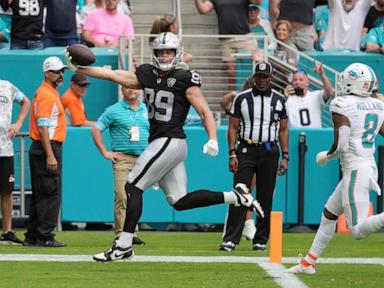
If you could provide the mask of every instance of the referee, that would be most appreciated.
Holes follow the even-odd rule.
[[[257,199],[265,212],[265,218],[257,218],[257,231],[253,240],[253,250],[266,250],[266,244],[269,238],[270,224],[270,214],[278,167],[279,167],[279,175],[284,175],[287,169],[288,161],[288,132],[287,117],[284,97],[271,89],[271,77],[273,69],[271,64],[264,62],[256,63],[253,87],[242,92],[235,97],[230,112],[228,136],[230,171],[234,172],[234,186],[238,183],[245,183],[249,189],[254,174],[256,174]],[[246,208],[230,205],[224,229],[223,242],[218,250],[233,251],[240,240],[246,214]],[[279,165],[280,152],[278,142],[280,143],[282,158]]]

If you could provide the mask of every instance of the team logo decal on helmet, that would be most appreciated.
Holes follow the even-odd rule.
[[[180,39],[174,34],[170,32],[165,32],[158,35],[153,42],[152,53],[152,57],[153,65],[162,71],[168,71],[174,67],[181,62],[181,58],[183,53],[183,48]],[[175,57],[170,59],[160,59],[163,57],[158,57],[157,52],[161,50],[175,50]]]
[[[354,63],[346,67],[344,71],[340,74],[338,84],[340,89],[343,94],[350,95],[355,95],[364,97],[368,97],[372,96],[372,92],[375,86],[376,76],[374,72],[368,65],[360,63]]]

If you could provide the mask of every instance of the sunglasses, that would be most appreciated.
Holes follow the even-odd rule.
[[[64,73],[65,69],[60,69],[62,70],[49,70],[49,72],[51,72],[55,74],[57,74]]]
[[[307,75],[307,72],[305,70],[299,69],[297,70],[293,73],[294,75],[298,73],[300,73],[306,75]]]

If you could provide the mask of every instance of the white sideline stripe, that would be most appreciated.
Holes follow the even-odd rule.
[[[179,262],[202,263],[253,263],[257,264],[262,263],[269,263],[269,257],[257,257],[235,256],[152,256],[148,255],[146,256],[135,256],[132,261],[137,262]],[[94,262],[92,259],[92,255],[70,255],[48,254],[0,254],[0,261],[42,261],[65,262]],[[384,265],[384,258],[320,258],[318,263],[331,264],[367,264]],[[299,262],[299,257],[283,257],[282,263],[289,264],[295,264]]]
[[[288,273],[284,273],[286,267],[281,264],[273,263],[258,263],[259,266],[264,269],[273,280],[276,283],[281,287],[286,288],[308,288],[308,287],[293,274]]]

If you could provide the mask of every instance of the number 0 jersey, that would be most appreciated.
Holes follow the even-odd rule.
[[[136,75],[144,90],[145,103],[148,109],[148,117],[150,124],[150,130],[149,143],[153,140],[161,137],[182,138],[186,138],[183,128],[184,123],[190,107],[190,103],[186,97],[186,90],[192,86],[201,86],[201,80],[199,72],[181,69],[177,69],[171,70],[165,77],[160,77],[157,68],[150,64],[143,64],[138,67],[136,71]]]
[[[347,96],[341,96],[336,98],[331,102],[330,109],[331,112],[341,114],[349,119],[350,126],[349,147],[348,151],[341,155],[341,165],[343,169],[354,169],[366,165],[376,165],[374,157],[375,147],[375,139],[384,121],[384,103],[377,99],[369,97]]]

